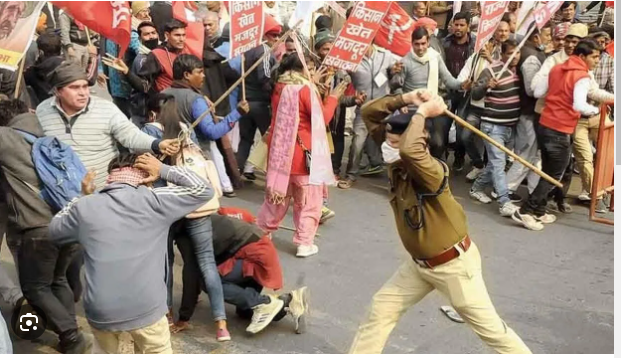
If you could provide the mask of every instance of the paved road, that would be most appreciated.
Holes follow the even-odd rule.
[[[576,212],[562,217],[558,224],[550,225],[542,232],[530,232],[498,216],[495,205],[476,204],[467,197],[468,186],[460,176],[450,181],[455,195],[467,211],[471,235],[480,248],[488,289],[499,313],[535,353],[612,353],[614,348],[613,337],[613,228],[588,222],[585,208],[576,207]],[[215,343],[207,296],[203,296],[192,322],[194,328],[173,337],[174,351],[188,353],[223,352],[242,353],[337,353],[346,351],[374,293],[406,257],[397,236],[387,199],[385,178],[378,177],[361,181],[350,191],[331,189],[330,205],[337,213],[337,217],[320,228],[319,255],[306,259],[296,259],[290,231],[279,231],[274,237],[285,273],[285,290],[307,284],[312,290],[312,319],[308,332],[302,335],[294,335],[291,321],[284,320],[269,327],[257,336],[247,336],[244,331],[247,322],[238,319],[229,307],[228,311],[233,342],[222,345]],[[437,308],[446,302],[439,294],[433,292],[418,305],[407,312],[391,336],[385,351],[389,353],[487,353],[492,352],[464,325],[451,322]],[[263,199],[259,182],[239,191],[239,199],[224,199],[225,204],[247,207],[256,212]],[[53,352],[54,336],[46,333],[41,344],[16,343],[16,353]],[[180,266],[178,266],[175,290],[176,302],[180,300]],[[2,249],[3,264],[13,270],[8,250]],[[80,323],[88,330],[80,307]],[[292,227],[291,214],[284,223]],[[7,310],[2,306],[7,319]]]

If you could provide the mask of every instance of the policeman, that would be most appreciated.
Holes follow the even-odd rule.
[[[480,254],[477,247],[468,235],[466,217],[462,207],[452,195],[448,183],[448,166],[429,154],[424,120],[442,115],[446,107],[442,98],[423,89],[400,95],[390,95],[367,103],[362,109],[362,116],[373,139],[381,146],[384,159],[389,165],[388,170],[391,186],[391,204],[400,238],[411,259],[401,265],[397,271],[374,296],[368,318],[359,328],[349,353],[381,353],[391,332],[403,314],[432,291],[436,289],[446,297],[455,309],[482,340],[499,353],[530,353],[529,349],[513,330],[509,328],[496,312],[487,292],[482,275]],[[416,113],[402,114],[398,112],[387,120],[383,119],[405,106],[418,107]]]

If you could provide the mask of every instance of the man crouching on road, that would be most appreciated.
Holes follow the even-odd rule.
[[[84,301],[85,313],[99,346],[107,353],[119,353],[119,337],[122,332],[129,332],[140,352],[145,354],[172,353],[168,322],[165,315],[167,311],[167,291],[165,282],[167,241],[170,226],[209,201],[213,195],[213,189],[205,180],[185,168],[166,166],[149,153],[137,157],[131,154],[122,154],[109,164],[107,184],[100,192],[73,201],[54,217],[49,228],[50,238],[60,245],[78,241],[84,248],[86,290]],[[151,189],[141,184],[149,184],[160,177],[177,186]],[[83,183],[83,193],[90,194],[94,189],[94,173],[90,172]]]
[[[499,353],[530,353],[529,349],[512,329],[508,327],[498,315],[488,295],[482,275],[481,260],[477,247],[467,234],[467,223],[463,209],[453,196],[448,185],[448,168],[446,164],[432,157],[429,153],[425,128],[425,118],[434,118],[444,113],[446,106],[441,97],[431,94],[425,90],[417,90],[402,95],[388,96],[370,102],[362,108],[362,117],[372,138],[381,145],[384,160],[389,164],[388,171],[393,195],[391,202],[399,234],[403,244],[412,258],[401,265],[395,274],[374,296],[368,318],[359,328],[349,353],[381,353],[391,332],[404,313],[435,289],[448,298],[451,304],[482,340]],[[401,108],[412,104],[419,107],[414,115],[398,113],[384,122],[385,118]]]

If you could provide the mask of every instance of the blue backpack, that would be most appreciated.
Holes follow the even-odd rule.
[[[87,172],[84,166],[77,155],[72,148],[54,137],[47,136],[38,138],[31,134],[21,130],[17,130],[32,147],[32,159],[38,176],[42,184],[39,194],[42,199],[51,207],[53,212],[59,212],[68,202],[81,195],[81,182]]]

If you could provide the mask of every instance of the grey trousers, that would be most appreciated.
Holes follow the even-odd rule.
[[[9,276],[5,268],[0,264],[0,297],[6,302],[14,306],[23,295],[21,289]],[[0,202],[0,246],[1,244],[6,232],[7,245],[12,254],[16,269],[17,267],[17,255],[19,243],[18,235],[14,233],[7,233],[7,226],[8,218],[7,205],[5,202]]]
[[[350,148],[346,174],[347,179],[354,179],[358,176],[360,169],[360,163],[362,158],[363,152],[366,152],[369,157],[369,162],[370,166],[375,166],[382,165],[383,161],[381,151],[377,145],[368,135],[368,131],[361,117],[361,114],[357,111],[353,126],[354,134]]]
[[[515,147],[515,153],[524,159],[540,168],[541,168],[541,157],[538,148],[535,123],[537,119],[534,115],[521,115],[516,126]],[[516,192],[523,180],[527,178],[529,193],[532,193],[537,186],[539,182],[540,177],[516,160],[507,173],[506,176],[507,185],[510,192]]]

